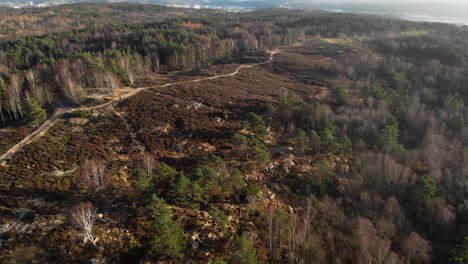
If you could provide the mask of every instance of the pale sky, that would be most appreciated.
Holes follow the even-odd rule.
[[[325,3],[329,2],[344,3],[393,3],[397,2],[404,3],[455,3],[462,4],[468,3],[468,0],[308,0],[311,2]]]

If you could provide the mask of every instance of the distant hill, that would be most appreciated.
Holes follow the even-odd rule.
[[[89,27],[99,27],[108,24],[123,24],[131,22],[157,22],[169,18],[200,16],[213,16],[217,14],[226,14],[225,11],[213,9],[198,10],[187,8],[183,9],[158,5],[144,5],[129,3],[78,3],[42,8],[24,8],[18,9],[4,8],[0,8],[0,41],[23,36],[34,35],[39,35],[49,33]]]
[[[346,2],[335,2],[331,1],[323,2],[314,2],[301,0],[291,1],[290,6],[294,8],[321,9],[329,11],[338,12],[371,13],[372,14],[396,16],[402,18],[417,21],[421,21],[442,22],[460,24],[468,24],[468,3],[455,3],[451,2],[445,3],[436,2],[430,3],[410,3],[406,2],[392,3],[376,1],[371,3],[367,2],[354,3]]]

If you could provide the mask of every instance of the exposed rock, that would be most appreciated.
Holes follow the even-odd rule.
[[[16,210],[15,211],[14,213],[18,220],[21,220],[22,219],[32,212],[34,211],[32,209],[24,208],[20,208]]]
[[[270,200],[274,200],[276,196],[272,191],[266,188],[264,191],[265,193],[265,197],[266,197]]]
[[[191,245],[192,249],[198,249],[200,241],[200,237],[198,232],[194,232],[196,233],[193,233],[189,240],[189,244]]]
[[[226,204],[228,203],[224,204],[221,204],[219,205],[220,209],[221,209],[226,212],[234,212],[236,209],[234,205],[230,204]]]
[[[262,169],[262,172],[268,172],[274,169],[279,166],[279,162],[275,161],[274,162],[270,162],[266,167]]]
[[[181,142],[174,145],[174,150],[178,152],[182,152],[184,151],[184,147],[188,142],[185,140]]]
[[[0,234],[2,234],[10,230],[11,229],[11,225],[10,223],[7,223],[0,225]]]
[[[91,259],[90,260],[90,264],[102,264],[106,263],[106,259],[104,258],[93,258]]]
[[[71,124],[75,126],[82,126],[89,122],[89,119],[85,118],[71,118],[67,121]]]
[[[153,128],[153,132],[155,132],[160,134],[164,134],[168,133],[168,132],[170,128],[170,124],[169,123],[165,123],[160,126],[159,126],[154,129]]]
[[[59,170],[55,170],[49,173],[50,176],[57,176],[59,177],[64,175],[64,172]]]
[[[192,109],[197,110],[199,109],[204,105],[198,102],[194,102],[186,107],[188,108],[186,109],[190,109],[188,110]]]
[[[289,172],[289,169],[294,166],[295,166],[295,164],[294,159],[290,156],[288,157],[283,159],[281,162],[282,167],[284,168],[286,172]]]

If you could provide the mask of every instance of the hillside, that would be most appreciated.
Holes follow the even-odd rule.
[[[0,263],[405,263],[465,263],[468,214],[466,155],[468,60],[468,36],[466,30],[457,26],[434,23],[418,23],[367,15],[339,14],[315,11],[268,9],[248,13],[223,15],[217,11],[180,9],[130,4],[80,4],[33,11],[48,22],[38,23],[35,30],[6,30],[0,46],[0,111],[3,127],[0,132]],[[44,14],[52,12],[58,17],[71,11],[70,23],[60,30],[46,29],[51,22]],[[12,15],[6,24],[15,25],[16,16]],[[27,13],[17,19],[33,16]]]
[[[127,3],[116,3],[112,4],[100,3],[76,3],[78,4],[56,6],[44,8],[24,8],[20,9],[0,8],[0,41],[24,36],[35,35],[41,35],[49,33],[66,31],[70,30],[88,28],[97,28],[111,24],[121,24],[151,22],[159,22],[169,18],[185,18],[195,16],[200,17],[207,16],[228,15],[224,11],[207,9],[199,10],[184,8],[185,9],[156,5],[142,5]]]

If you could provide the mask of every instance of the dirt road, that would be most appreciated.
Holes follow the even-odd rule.
[[[165,84],[160,86],[156,86],[146,87],[137,88],[126,94],[120,97],[100,105],[89,107],[65,108],[60,108],[47,120],[37,129],[15,145],[2,155],[0,157],[0,164],[22,149],[25,145],[31,142],[43,132],[48,128],[53,125],[56,120],[62,117],[66,114],[78,110],[87,111],[102,108],[120,101],[130,97],[144,90],[155,88],[161,88],[165,87],[198,82],[234,76],[238,74],[241,69],[248,68],[270,63],[274,60],[274,55],[280,52],[276,49],[272,51],[268,51],[270,58],[265,62],[246,65],[239,66],[234,72],[222,75],[215,76],[198,79],[187,81]]]

